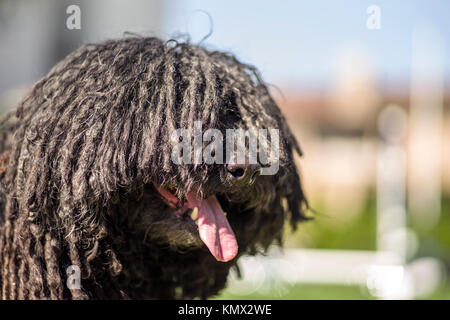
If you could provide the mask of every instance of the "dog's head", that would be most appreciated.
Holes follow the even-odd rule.
[[[144,142],[154,154],[142,176],[149,174],[152,186],[147,187],[144,194],[158,193],[157,199],[151,198],[148,205],[139,209],[140,226],[145,232],[147,241],[152,241],[184,251],[197,248],[206,247],[217,261],[230,261],[237,255],[239,246],[243,249],[241,253],[267,248],[274,240],[280,240],[283,223],[289,212],[293,227],[303,216],[299,209],[305,203],[293,158],[293,152],[300,152],[298,146],[278,108],[256,70],[252,67],[241,63],[229,55],[186,44],[168,43],[154,59],[163,59],[155,65],[162,79],[158,86],[153,118],[153,134],[143,135]]]
[[[103,276],[97,269],[110,267],[111,277],[122,278],[129,288],[148,286],[153,288],[152,296],[175,297],[176,287],[183,287],[183,297],[208,296],[224,284],[213,277],[223,277],[241,254],[258,252],[266,249],[274,242],[280,242],[284,221],[289,219],[294,229],[298,221],[305,218],[302,211],[306,205],[293,157],[300,150],[281,113],[255,69],[236,60],[233,56],[186,43],[163,42],[155,38],[131,38],[86,46],[76,51],[54,67],[46,77],[38,82],[17,111],[18,122],[5,179],[12,203],[9,209],[23,228],[37,228],[43,232],[57,233],[68,242],[66,264],[81,264],[88,278],[95,277],[98,284]],[[234,147],[241,133],[248,136]],[[206,274],[193,279],[197,269]],[[164,286],[167,294],[155,293]],[[181,270],[189,269],[188,275],[181,276]],[[239,135],[237,140],[227,139],[233,134]],[[217,274],[204,268],[221,270]],[[133,277],[139,279],[140,283],[133,283]]]

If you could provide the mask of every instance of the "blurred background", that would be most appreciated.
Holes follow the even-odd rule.
[[[388,1],[384,0],[300,1],[212,1],[138,0],[40,1],[0,0],[0,114],[14,107],[34,82],[47,73],[54,64],[82,44],[123,37],[125,32],[168,38],[188,33],[192,42],[233,53],[241,60],[258,67],[294,131],[304,152],[304,157],[297,160],[301,170],[302,179],[315,219],[302,225],[296,234],[286,229],[285,248],[282,252],[275,248],[265,257],[249,257],[241,260],[242,280],[232,273],[228,288],[217,299],[450,299],[450,283],[447,279],[450,269],[450,71],[449,47],[450,43],[450,2],[434,0]]]

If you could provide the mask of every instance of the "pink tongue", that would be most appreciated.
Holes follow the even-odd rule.
[[[198,199],[193,192],[189,192],[186,196],[187,201],[190,208],[198,207],[199,212],[198,225],[200,237],[216,260],[224,262],[231,260],[236,256],[238,249],[236,238],[220,205],[216,197],[212,196],[206,199]]]

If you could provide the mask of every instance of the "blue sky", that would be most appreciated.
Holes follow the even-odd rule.
[[[233,52],[241,59],[257,66],[262,70],[264,78],[270,82],[289,82],[315,86],[322,86],[327,84],[335,69],[336,59],[349,50],[362,52],[371,65],[379,79],[386,81],[394,81],[408,79],[411,60],[411,39],[413,30],[418,25],[426,25],[439,34],[444,41],[445,56],[449,56],[450,24],[450,1],[400,0],[369,1],[357,0],[326,1],[322,0],[306,1],[241,0],[215,1],[200,0],[182,1],[170,0],[166,7],[164,30],[168,33],[179,32],[188,32],[194,41],[199,41],[209,31],[209,18],[199,10],[204,10],[211,15],[214,25],[214,33],[205,43],[216,48]],[[367,7],[374,4],[381,8],[381,30],[370,30],[366,27]],[[449,74],[450,65],[447,58],[445,64],[445,74]]]

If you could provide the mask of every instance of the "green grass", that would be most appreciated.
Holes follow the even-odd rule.
[[[365,288],[356,286],[328,285],[298,284],[288,290],[290,291],[285,295],[279,296],[268,294],[255,293],[250,295],[236,295],[225,290],[219,295],[213,298],[213,300],[277,300],[281,299],[286,300],[370,300],[376,299],[374,297],[370,296]],[[417,298],[420,299],[445,300],[450,300],[450,283],[447,283],[439,288],[430,296]]]
[[[321,299],[332,300],[351,300],[374,299],[367,294],[363,292],[364,289],[357,286],[322,285],[298,284],[291,288],[286,295],[281,296],[266,294],[266,295],[257,293],[249,295],[235,295],[225,290],[222,294],[221,294],[213,299],[217,300],[225,299],[234,300],[246,299],[251,300],[276,300],[280,299],[287,300],[317,300]]]
[[[314,219],[299,226],[299,231],[295,233],[290,232],[288,227],[285,234],[285,244],[289,247],[305,247],[317,249],[335,249],[358,250],[376,250],[376,201],[375,196],[372,192],[368,197],[365,206],[362,211],[352,222],[345,225],[340,224],[340,228],[335,226],[339,223],[340,212],[327,212],[321,200],[311,205],[319,214],[313,215]],[[302,241],[306,235],[308,242]]]
[[[448,281],[447,283],[439,287],[434,293],[427,297],[422,298],[424,299],[439,300],[450,300],[450,284]]]
[[[330,214],[327,218],[320,201],[312,206],[320,212],[324,212],[326,216],[316,215],[314,221],[306,223],[300,226],[299,231],[293,234],[287,230],[284,244],[288,247],[299,247],[333,249],[368,250],[375,250],[376,224],[376,199],[373,192],[368,198],[362,213],[351,223],[343,228],[335,228],[332,222],[328,224],[328,220],[338,219],[340,214]],[[324,299],[329,300],[349,300],[374,299],[365,288],[357,286],[298,284],[289,289],[285,295],[276,295],[272,292],[266,293],[254,293],[250,295],[237,295],[225,290],[213,299],[221,299],[240,300],[244,299],[253,300],[265,299],[308,300]],[[431,230],[424,232],[416,229],[411,225],[412,229],[416,230],[419,241],[419,247],[415,256],[410,259],[414,260],[419,257],[435,257],[447,265],[447,271],[450,275],[450,217],[450,196],[443,196],[442,203],[442,212],[439,223]],[[419,299],[429,299],[450,300],[450,280],[442,284],[434,293],[426,297],[419,297]],[[303,240],[306,234],[308,241]]]

